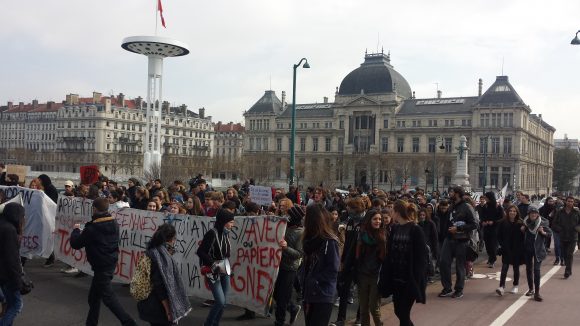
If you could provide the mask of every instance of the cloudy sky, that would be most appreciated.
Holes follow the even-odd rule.
[[[291,96],[293,64],[303,57],[308,57],[311,69],[298,71],[297,103],[322,102],[324,96],[332,98],[343,77],[363,62],[364,52],[391,51],[391,63],[407,80],[418,98],[434,97],[438,86],[445,96],[469,96],[477,94],[477,79],[482,78],[486,88],[503,72],[533,112],[543,114],[544,119],[557,129],[556,137],[580,138],[580,46],[569,45],[575,32],[580,29],[580,1],[568,0],[537,1],[533,0],[409,0],[405,1],[365,0],[163,0],[167,29],[159,28],[158,35],[175,38],[189,45],[189,56],[165,60],[163,98],[176,105],[184,103],[196,111],[201,106],[216,121],[243,121],[242,115],[270,88],[279,95],[283,89]],[[52,1],[3,1],[0,33],[2,76],[0,80],[0,103],[38,100],[42,102],[49,100],[62,101],[67,93],[77,93],[88,98],[94,90],[106,94],[123,92],[130,97],[146,96],[146,58],[123,50],[120,45],[124,37],[155,34],[155,0],[56,0]]]

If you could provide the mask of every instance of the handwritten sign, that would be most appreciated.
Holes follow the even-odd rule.
[[[98,181],[99,179],[99,170],[98,166],[94,165],[90,166],[81,166],[80,169],[80,174],[81,184],[89,185],[94,183]]]
[[[21,241],[20,255],[24,257],[41,256],[46,258],[50,256],[53,250],[54,244],[55,217],[56,209],[56,204],[42,191],[32,189],[13,186],[9,187],[5,186],[0,186],[4,192],[8,201],[20,195],[20,199],[25,209],[25,224]]]
[[[18,175],[19,178],[19,182],[25,183],[26,177],[28,172],[30,168],[29,166],[19,165],[7,165],[6,168],[6,173],[9,174],[13,174]]]
[[[270,187],[258,186],[249,185],[251,186],[249,187],[250,193],[250,197],[251,201],[258,204],[259,205],[266,206],[270,206],[272,202],[272,191]]]
[[[116,282],[129,283],[139,258],[144,252],[150,239],[159,226],[165,223],[173,224],[177,230],[174,258],[178,264],[183,282],[189,295],[206,299],[213,298],[205,279],[200,272],[199,258],[196,253],[205,234],[213,227],[214,219],[209,217],[170,214],[125,208],[110,211],[120,227],[119,258],[114,277]],[[272,294],[281,258],[281,250],[277,242],[284,237],[287,220],[276,217],[265,216],[247,217],[235,217],[236,224],[230,234],[231,248],[230,260],[232,268],[231,285],[231,292],[228,296],[228,302],[264,314],[270,295]],[[58,259],[87,273],[92,273],[84,250],[73,250],[70,245],[70,235],[75,223],[85,223],[91,220],[92,201],[82,198],[59,196],[56,218],[56,237],[55,254]]]

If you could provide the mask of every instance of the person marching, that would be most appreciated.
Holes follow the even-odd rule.
[[[518,294],[518,289],[520,274],[520,266],[524,260],[524,234],[521,229],[523,225],[523,221],[520,215],[518,208],[514,205],[510,205],[506,211],[506,217],[501,220],[497,223],[497,237],[499,244],[499,254],[502,258],[502,265],[500,277],[500,283],[496,291],[499,296],[503,296],[505,289],[505,284],[508,270],[511,265],[513,268],[513,287],[510,293],[514,294]]]
[[[197,253],[200,259],[202,267],[202,273],[205,274],[207,280],[215,301],[205,321],[204,326],[218,326],[226,304],[226,299],[230,286],[231,267],[229,261],[231,250],[231,246],[229,238],[229,234],[234,224],[234,214],[229,211],[221,208],[216,215],[216,221],[214,227],[205,234]]]
[[[565,264],[565,269],[564,278],[569,278],[572,273],[573,255],[578,238],[578,232],[580,232],[580,210],[574,206],[574,197],[568,196],[564,207],[556,212],[553,221],[553,231],[558,233],[558,239],[560,242],[561,251]]]
[[[539,302],[543,301],[543,298],[539,295],[541,274],[540,270],[542,261],[546,258],[547,254],[545,246],[545,238],[551,235],[552,231],[550,230],[548,221],[540,216],[537,208],[533,206],[528,206],[528,215],[524,220],[524,224],[521,228],[524,233],[524,254],[526,266],[526,273],[529,289],[525,296],[534,296],[534,299]]]

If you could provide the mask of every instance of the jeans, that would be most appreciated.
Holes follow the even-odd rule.
[[[113,291],[111,284],[114,271],[100,272],[95,271],[94,274],[88,296],[89,310],[86,325],[89,326],[98,325],[101,301],[116,317],[120,321],[122,325],[137,325],[135,321],[125,311],[119,302],[116,295]]]
[[[378,280],[378,276],[372,276],[361,274],[359,274],[358,281],[358,295],[360,307],[360,319],[362,326],[371,326],[369,312],[373,319],[375,325],[381,325],[380,298],[377,284]]]
[[[400,283],[395,283],[393,291],[393,303],[395,315],[396,315],[400,322],[400,326],[410,326],[414,325],[411,320],[410,316],[412,307],[416,299],[411,295],[411,291],[406,284]],[[383,325],[379,323],[374,325]]]
[[[562,255],[565,262],[565,274],[571,275],[570,274],[572,273],[573,255],[575,249],[576,243],[576,241],[560,241]]]
[[[333,307],[333,303],[306,303],[305,306],[305,311],[304,315],[305,321],[305,326],[324,326],[329,324]]]
[[[556,259],[560,259],[560,260],[564,259],[564,255],[562,254],[560,237],[559,233],[553,232],[554,247],[554,251]]]
[[[485,246],[488,256],[488,263],[492,264],[496,262],[497,256],[497,249],[498,245],[497,234],[495,225],[490,226],[484,226],[484,238]]]
[[[526,249],[524,256],[525,256],[526,272],[528,286],[530,290],[535,290],[536,293],[539,293],[541,274],[540,272],[541,262],[536,259],[534,252],[528,251]]]
[[[276,318],[275,325],[284,325],[286,316],[287,309],[289,304],[293,306],[291,302],[292,291],[295,278],[296,278],[296,271],[291,271],[279,270],[278,276],[276,280],[274,291],[274,298],[276,302],[276,306],[275,315]]]
[[[466,254],[466,242],[446,238],[444,241],[440,256],[440,272],[442,285],[445,290],[451,290],[452,286],[451,275],[451,266],[454,258],[455,259],[456,271],[456,278],[455,291],[462,292],[464,287],[466,272],[465,268]]]
[[[214,298],[214,302],[203,326],[218,326],[224,310],[226,303],[226,297],[230,287],[230,276],[223,274],[219,276],[219,279],[214,282],[208,281],[211,290]]]
[[[505,264],[505,262],[502,266],[500,277],[500,287],[505,287],[505,285],[508,269],[509,271],[510,264]],[[512,265],[513,269],[513,286],[518,286],[519,282],[520,274],[519,265]]]
[[[1,287],[7,306],[7,310],[2,318],[0,318],[0,326],[12,326],[14,321],[19,313],[22,311],[23,303],[20,292],[19,290],[10,290],[6,285],[2,285]]]

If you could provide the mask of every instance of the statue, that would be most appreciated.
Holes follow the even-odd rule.
[[[463,187],[466,191],[470,191],[470,187],[468,170],[468,148],[466,144],[467,140],[465,136],[460,136],[460,146],[455,148],[458,150],[456,172],[454,176],[454,184]]]

